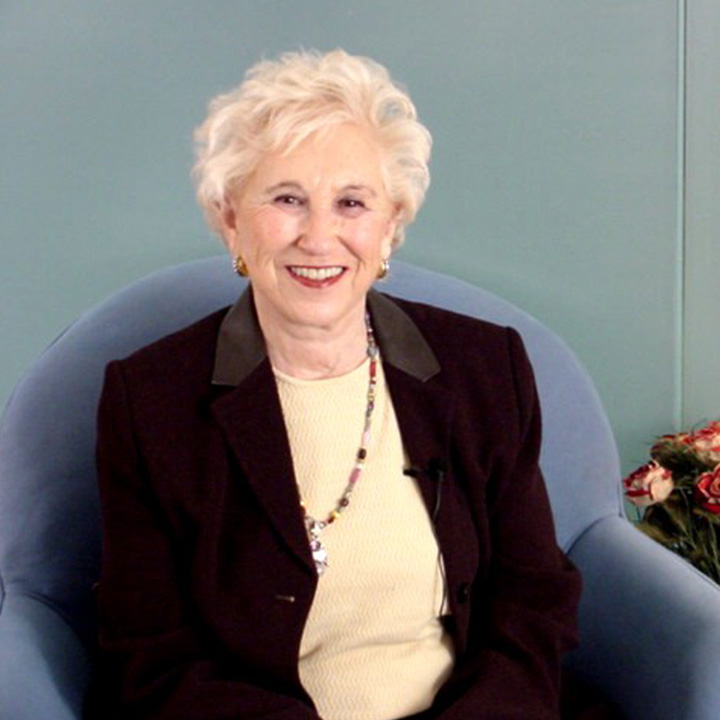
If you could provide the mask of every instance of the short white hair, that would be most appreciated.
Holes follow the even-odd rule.
[[[369,58],[351,55],[340,49],[323,54],[313,50],[282,54],[277,60],[259,62],[248,70],[241,85],[228,93],[219,95],[210,102],[208,117],[195,133],[197,159],[193,170],[198,200],[212,229],[220,233],[222,212],[229,193],[243,186],[265,154],[280,151],[290,151],[307,138],[337,125],[350,122],[370,129],[380,148],[383,176],[388,194],[400,210],[393,244],[397,246],[404,240],[404,228],[413,221],[424,199],[429,183],[428,165],[432,142],[430,133],[417,119],[417,112],[408,94],[394,82],[385,68]]]

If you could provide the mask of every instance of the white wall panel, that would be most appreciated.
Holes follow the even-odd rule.
[[[687,72],[686,95],[685,290],[684,398],[683,421],[688,426],[720,417],[720,331],[717,323],[720,310],[720,5],[714,0],[689,0],[687,4]]]

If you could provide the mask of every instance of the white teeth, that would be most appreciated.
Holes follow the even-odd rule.
[[[298,276],[317,281],[322,281],[340,275],[343,271],[343,267],[326,267],[320,268],[300,267],[294,266],[290,268],[292,273]]]

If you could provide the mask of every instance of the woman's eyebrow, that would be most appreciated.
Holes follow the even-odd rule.
[[[283,191],[287,191],[304,192],[303,186],[297,181],[288,180],[282,181],[266,188],[265,193],[271,195]],[[347,192],[358,192],[365,193],[371,197],[377,197],[377,192],[371,186],[360,183],[349,183],[341,187],[338,192],[342,193]]]
[[[299,182],[293,181],[283,181],[273,185],[269,187],[265,190],[266,194],[272,194],[282,190],[291,190],[302,191],[302,187]]]
[[[340,189],[343,192],[351,191],[356,192],[362,192],[366,193],[372,197],[376,197],[377,193],[371,186],[360,184],[349,184]]]

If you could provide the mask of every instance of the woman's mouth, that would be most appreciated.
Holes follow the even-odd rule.
[[[320,267],[312,266],[296,266],[287,266],[288,271],[292,277],[304,286],[316,288],[327,287],[337,282],[344,273],[346,268],[342,266],[324,266]]]

